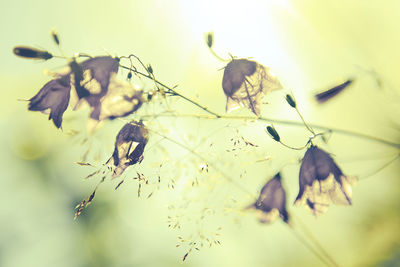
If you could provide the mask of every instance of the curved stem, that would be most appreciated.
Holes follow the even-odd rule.
[[[312,233],[301,220],[297,217],[296,216],[296,221],[298,222],[300,226],[303,230],[306,235],[313,243],[326,258],[335,266],[339,266],[336,262],[327,252],[322,246]],[[294,217],[293,215],[292,213],[292,217]]]
[[[196,106],[200,108],[206,112],[210,114],[215,116],[217,118],[221,117],[220,116],[220,115],[212,111],[211,111],[206,107],[187,97],[179,93],[174,89],[153,78],[153,77],[149,75],[139,71],[132,68],[121,65],[119,66],[130,71],[131,71],[137,74],[152,80],[157,84],[167,89],[172,95],[180,97],[185,100]]]
[[[222,115],[218,114],[218,117],[214,115],[214,116],[194,114],[186,114],[164,113],[159,114],[151,115],[145,115],[141,117],[152,117],[156,116],[165,117],[169,117],[173,116],[177,117],[189,117],[214,120],[213,119],[238,120],[264,121],[266,122],[285,125],[300,127],[305,126],[302,122],[286,120],[265,117],[243,116]],[[324,130],[330,132],[335,132],[341,134],[360,138],[379,143],[399,149],[400,148],[400,144],[396,143],[376,137],[361,133],[355,132],[348,130],[338,128],[330,127],[312,123],[308,123],[309,126],[317,129]]]
[[[396,156],[392,159],[386,163],[384,164],[376,170],[371,173],[359,178],[361,181],[361,179],[365,179],[370,177],[378,173],[390,165],[395,161],[400,158],[400,154],[396,154]]]
[[[297,107],[297,105],[295,109],[297,113],[301,119],[304,125],[307,129],[308,130],[315,136],[316,135],[314,131],[306,122],[304,118],[301,114]]]
[[[217,58],[219,61],[224,62],[228,62],[232,59],[225,59],[220,56],[211,48],[209,48],[209,50],[213,56]]]
[[[214,164],[197,152],[191,148],[167,136],[146,127],[146,129],[155,134],[175,144],[188,151],[206,163],[219,173],[220,173],[222,177],[237,187],[242,191],[255,200],[258,199],[252,193],[234,181],[231,177],[226,174],[221,170]],[[128,120],[123,119],[119,118],[119,120],[126,122],[124,123],[129,123],[134,124],[134,123]]]
[[[332,264],[331,264],[318,253],[302,236],[298,233],[296,231],[293,227],[289,226],[292,231],[292,232],[299,241],[308,249],[323,263],[327,266],[332,266]],[[333,265],[336,266],[338,265]]]
[[[175,89],[168,86],[149,75],[132,68],[121,65],[119,66],[123,68],[131,71],[137,74],[152,80],[157,84],[168,90],[167,93],[171,93],[171,95],[177,96],[194,105],[213,116],[192,115],[192,117],[204,118],[209,119],[224,119],[247,120],[257,120],[280,124],[298,126],[306,126],[309,131],[314,135],[316,135],[313,128],[322,129],[320,130],[330,131],[360,138],[380,143],[386,145],[394,147],[398,149],[400,148],[400,144],[389,141],[376,137],[364,134],[342,129],[323,126],[318,124],[306,123],[304,119],[300,113],[296,107],[296,109],[302,121],[301,123],[296,121],[283,120],[279,119],[263,117],[241,116],[235,116],[223,115],[213,111],[193,100],[176,91]]]

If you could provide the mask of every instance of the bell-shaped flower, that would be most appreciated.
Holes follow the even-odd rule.
[[[77,93],[79,99],[84,99],[92,109],[90,116],[93,119],[100,120],[101,106],[102,99],[105,97],[108,92],[111,79],[118,72],[119,64],[119,59],[108,56],[101,56],[88,59],[79,64],[74,61],[72,61],[70,65],[71,69],[71,81]]]
[[[264,95],[269,92],[274,90],[283,89],[279,81],[276,77],[270,70],[270,69],[256,62],[245,59],[234,59],[225,67],[222,84],[224,92],[227,97],[226,111],[229,112],[242,106],[246,107],[259,117],[260,113],[260,108]]]
[[[256,202],[247,208],[254,208],[260,211],[259,216],[260,222],[264,223],[268,223],[272,222],[278,218],[278,215],[287,224],[289,220],[289,215],[286,209],[286,194],[284,189],[282,186],[280,173],[278,173],[262,187],[260,194]]]
[[[70,101],[71,88],[74,88],[79,100],[78,105],[83,102],[87,102],[91,109],[90,117],[95,120],[100,120],[111,119],[128,115],[140,108],[143,102],[141,90],[136,89],[128,83],[124,83],[117,78],[117,74],[119,66],[119,59],[108,56],[101,56],[88,59],[78,64],[74,59],[70,62],[68,71],[57,78],[47,83],[35,96],[31,98],[28,109],[34,111],[45,111],[50,108],[50,116],[57,128],[61,127],[63,114],[67,108]]]
[[[342,205],[351,205],[351,195],[352,191],[351,186],[357,180],[353,177],[349,177],[344,174],[329,154],[313,144],[306,152],[302,160],[299,175],[299,182],[300,188],[299,193],[294,204],[300,204],[305,203],[312,211],[314,215],[318,216],[326,211],[330,203]]]
[[[29,100],[28,109],[32,111],[40,111],[45,112],[50,109],[49,119],[52,119],[54,124],[57,128],[61,128],[63,114],[67,108],[69,103],[70,97],[70,92],[71,88],[69,75],[66,75],[59,78],[50,81],[44,85],[36,95]]]
[[[112,73],[106,94],[100,98],[100,101],[96,105],[92,107],[91,118],[101,121],[107,119],[113,119],[119,117],[123,117],[133,113],[140,108],[143,103],[144,99],[142,97],[142,90],[137,89],[129,83],[119,80],[116,73]]]
[[[119,132],[116,138],[115,147],[113,154],[107,162],[115,167],[113,173],[112,177],[114,178],[119,176],[130,166],[139,163],[143,160],[143,153],[146,145],[148,141],[148,131],[145,127],[140,121],[136,123],[127,123]]]

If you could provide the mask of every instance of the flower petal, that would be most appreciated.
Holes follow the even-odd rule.
[[[119,59],[108,56],[99,57],[91,58],[79,64],[80,68],[74,68],[79,70],[75,76],[77,75],[81,78],[77,79],[74,79],[74,85],[79,96],[87,101],[87,102],[92,108],[91,118],[99,121],[101,106],[101,100],[107,93],[109,88],[110,82],[111,77],[118,72],[119,64]],[[75,71],[72,69],[73,73]],[[75,85],[79,83],[76,87]]]
[[[260,221],[265,222],[271,222],[275,220],[279,215],[284,222],[288,223],[289,217],[288,213],[286,209],[286,195],[285,191],[282,186],[280,173],[278,173],[270,180],[265,184],[261,190],[259,197],[255,203],[250,206],[263,212],[260,218]]]
[[[351,186],[354,182],[353,178],[345,176],[329,154],[315,146],[311,146],[304,155],[300,169],[299,178],[299,182],[300,188],[299,193],[294,204],[306,203],[309,208],[313,211],[314,215],[319,215],[326,211],[330,203],[345,205],[351,205]]]
[[[107,94],[100,99],[100,104],[95,107],[92,111],[91,116],[97,118],[98,115],[98,120],[113,119],[119,117],[123,117],[131,114],[141,107],[143,102],[142,95],[142,91],[134,88],[131,84],[123,82],[117,79],[117,75],[113,73],[111,76]]]
[[[116,138],[115,147],[112,157],[106,162],[113,165],[116,167],[113,174],[113,178],[120,176],[125,170],[125,169],[134,164],[139,163],[143,160],[143,153],[146,145],[148,141],[148,131],[142,123],[138,122],[139,123],[128,123],[121,129]]]
[[[49,119],[52,119],[56,127],[60,129],[62,122],[62,116],[66,109],[67,109],[70,97],[70,91],[71,87],[69,74],[58,79],[52,80],[45,84],[36,95],[29,100],[30,101],[28,109],[32,111],[45,111],[48,109],[50,109]]]
[[[229,101],[232,100],[241,106],[247,107],[249,109],[258,116],[260,115],[260,106],[265,94],[273,90],[282,89],[282,86],[274,74],[266,67],[256,62],[245,59],[234,59],[225,67],[222,85],[224,92],[228,99],[226,108],[227,112],[233,110],[234,105]]]

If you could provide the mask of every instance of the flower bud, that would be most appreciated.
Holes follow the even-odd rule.
[[[291,107],[296,108],[296,102],[292,96],[288,94],[287,94],[285,98],[287,102]]]
[[[147,72],[148,70],[149,74],[153,74],[153,70],[151,65],[149,64],[147,67]]]
[[[266,128],[268,132],[275,141],[280,142],[280,137],[278,133],[277,132],[274,127],[270,126],[267,126]]]
[[[58,35],[58,34],[54,29],[51,33],[52,37],[54,41],[58,46],[60,45],[60,41]]]
[[[210,33],[207,33],[206,40],[207,46],[210,48],[212,48],[213,44],[213,41],[214,37],[212,32],[208,32]]]
[[[46,51],[40,50],[35,48],[20,46],[18,46],[13,49],[13,53],[18,56],[21,57],[32,59],[41,59],[48,60],[52,58],[54,56],[53,55]]]

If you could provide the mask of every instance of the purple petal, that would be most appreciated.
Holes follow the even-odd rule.
[[[289,219],[289,216],[286,209],[286,195],[285,191],[282,186],[280,173],[277,173],[274,178],[270,180],[265,184],[261,190],[260,195],[256,202],[253,204],[254,208],[261,210],[266,213],[270,213],[273,209],[277,209],[281,218],[287,223]]]
[[[29,100],[30,101],[28,109],[32,111],[44,111],[50,109],[49,119],[52,119],[56,127],[60,129],[62,122],[62,116],[66,109],[67,109],[70,97],[70,91],[71,87],[70,82],[70,76],[66,75],[58,79],[52,80],[45,84],[36,95]]]
[[[101,112],[101,98],[107,94],[108,88],[110,83],[110,79],[113,73],[117,74],[119,66],[119,61],[117,58],[113,58],[109,56],[105,56],[101,57],[97,57],[89,59],[81,63],[81,68],[84,73],[89,71],[90,76],[89,81],[85,81],[81,82],[82,86],[89,90],[90,89],[85,87],[93,80],[100,85],[100,92],[96,93],[92,93],[84,98],[93,109],[91,114],[91,118],[98,120]]]
[[[135,124],[131,123],[126,124],[120,131],[116,137],[115,148],[112,156],[109,160],[108,163],[112,164],[116,167],[113,176],[114,178],[121,175],[125,169],[132,165],[142,161],[143,157],[143,153],[146,145],[148,141],[148,131],[141,122]]]
[[[253,74],[256,70],[257,66],[256,62],[245,59],[233,59],[225,68],[223,78],[222,86],[225,93],[230,98],[242,85],[245,80],[245,76],[249,76]]]

